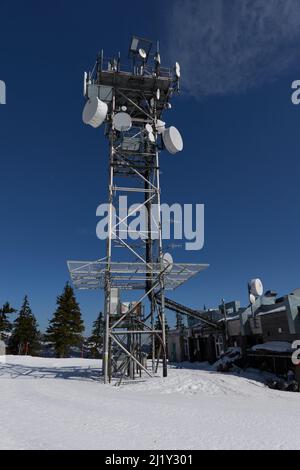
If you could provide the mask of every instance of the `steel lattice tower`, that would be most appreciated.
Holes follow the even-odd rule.
[[[132,378],[143,371],[151,376],[157,371],[159,358],[162,357],[163,369],[163,376],[167,376],[167,361],[165,319],[165,289],[174,289],[207,265],[169,264],[164,256],[162,238],[162,231],[160,209],[160,153],[164,147],[160,129],[163,114],[170,106],[170,99],[174,93],[179,91],[179,73],[161,66],[158,48],[152,55],[152,41],[133,36],[129,51],[130,69],[121,66],[120,57],[106,59],[101,50],[93,71],[85,76],[85,96],[90,100],[95,96],[107,105],[107,114],[105,120],[105,134],[109,143],[108,182],[108,234],[106,244],[106,258],[92,262],[69,261],[68,265],[75,288],[86,289],[104,288],[105,296],[104,310],[105,322],[105,336],[103,356],[103,373],[105,382],[109,382],[113,374],[121,377],[128,375]],[[130,304],[126,310],[115,309],[115,298],[117,291],[138,290],[143,291],[138,300]],[[143,339],[151,337],[152,361],[152,371],[148,370],[142,358]],[[140,238],[132,241],[137,231],[131,228],[130,217],[139,212],[144,220],[143,230],[139,230]],[[126,195],[128,206],[135,205],[133,210],[124,214],[120,214],[119,197]],[[121,113],[125,119],[124,126],[116,125]],[[126,115],[130,115],[131,125],[126,127]],[[146,313],[143,307],[145,300],[148,306]],[[153,65],[149,65],[149,58],[153,58]],[[120,256],[120,247],[124,248]]]

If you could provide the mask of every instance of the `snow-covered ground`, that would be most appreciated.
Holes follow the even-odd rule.
[[[267,389],[259,379],[259,374],[241,376],[217,373],[204,364],[192,368],[187,364],[180,368],[170,367],[168,378],[146,378],[117,387],[103,384],[99,379],[99,361],[83,359],[57,359],[7,356],[6,364],[0,364],[0,386],[1,394],[0,411],[0,449],[272,449],[300,449],[300,393],[290,393]]]

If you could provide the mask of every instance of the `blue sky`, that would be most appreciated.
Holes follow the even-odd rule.
[[[160,40],[162,60],[167,67],[177,56],[182,65],[183,93],[173,99],[173,107],[165,119],[180,129],[184,139],[184,151],[176,156],[162,155],[162,202],[205,203],[205,247],[196,253],[174,248],[172,255],[176,261],[210,263],[210,268],[172,294],[172,298],[193,307],[217,306],[221,298],[246,300],[246,282],[253,277],[262,277],[265,287],[284,294],[300,286],[299,139],[300,108],[291,104],[291,81],[300,79],[299,36],[300,15],[298,2],[286,1],[282,15],[283,2],[269,1],[275,8],[265,7],[257,0],[255,14],[264,19],[261,30],[255,31],[258,42],[253,44],[253,31],[244,28],[244,17],[249,18],[249,11],[239,11],[236,3],[229,18],[222,16],[222,2],[181,1],[151,2],[151,7],[136,1],[108,3],[97,1],[10,2],[2,0],[0,6],[1,21],[0,38],[0,77],[7,85],[7,105],[0,105],[0,146],[1,164],[0,215],[1,219],[0,242],[0,303],[8,300],[18,309],[26,292],[40,325],[44,329],[55,308],[56,298],[69,278],[66,259],[95,259],[105,256],[104,244],[96,238],[96,207],[107,199],[107,150],[102,128],[96,131],[82,124],[82,73],[93,66],[98,50],[103,48],[108,56],[120,51],[125,58],[131,33]],[[102,296],[100,292],[76,292],[88,329],[102,306]],[[226,21],[230,22],[234,37],[227,34],[224,42]],[[193,19],[197,23],[191,28],[181,28]],[[266,38],[261,31],[268,31]]]

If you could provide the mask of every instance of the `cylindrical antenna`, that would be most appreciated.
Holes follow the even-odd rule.
[[[228,338],[228,332],[227,315],[227,311],[226,307],[225,300],[226,299],[222,298],[222,303],[223,311],[225,326],[225,332],[226,346],[227,348]]]

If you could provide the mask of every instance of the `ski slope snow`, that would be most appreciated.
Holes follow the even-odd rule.
[[[118,387],[103,384],[100,375],[100,361],[84,359],[56,359],[14,356],[6,356],[6,363],[0,363],[0,384],[1,396],[0,409],[1,449],[193,449],[300,449],[299,433],[300,429],[300,394],[284,392],[269,389],[264,386],[257,371],[243,376],[217,373],[205,364],[194,366],[183,364],[181,368],[170,367],[166,380],[158,377],[132,381]]]

